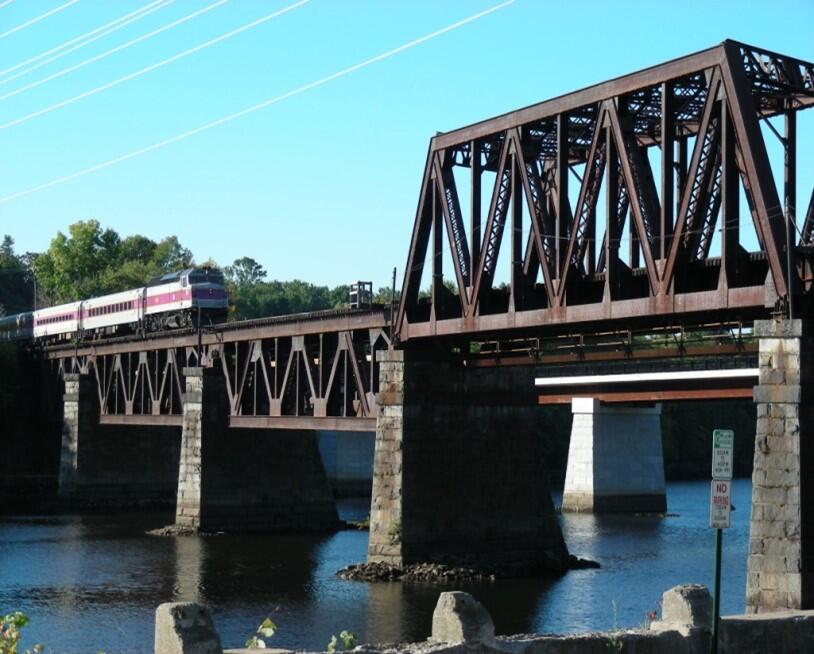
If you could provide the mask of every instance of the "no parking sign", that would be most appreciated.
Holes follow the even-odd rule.
[[[710,528],[721,529],[730,527],[731,489],[731,481],[727,480],[713,480],[711,483],[709,524]]]

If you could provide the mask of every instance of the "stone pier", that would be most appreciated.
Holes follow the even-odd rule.
[[[186,392],[183,399],[183,426],[177,492],[176,525],[210,531],[324,530],[336,527],[338,523],[336,508],[319,454],[315,431],[247,429],[230,429],[228,403],[222,373],[214,369],[188,368],[183,371],[186,376]]]
[[[380,364],[380,387],[375,450],[368,561],[401,565],[417,562],[439,562],[562,572],[566,566],[567,552],[552,504],[545,469],[545,435],[539,428],[540,411],[534,393],[532,368],[467,368],[459,363],[414,360],[409,351],[386,351],[376,353]]]
[[[573,420],[562,505],[562,510],[607,513],[666,512],[666,491],[662,450],[661,407],[620,407],[603,405],[595,398],[572,398]]]
[[[757,423],[752,484],[752,500],[746,595],[747,613],[760,613],[783,609],[814,609],[814,447],[809,439],[814,437],[814,386],[814,342],[809,321],[797,320],[755,321],[754,331],[759,338],[759,384],[753,392],[757,407]]]
[[[95,505],[138,506],[146,504],[171,504],[176,486],[179,451],[178,429],[171,427],[154,427],[150,428],[99,424],[99,404],[95,381],[87,374],[70,373],[65,375],[65,393],[63,397],[63,420],[58,489],[60,498],[81,504],[90,503]]]
[[[91,380],[89,376],[75,373],[65,374],[65,392],[63,398],[63,423],[58,486],[59,497],[68,498],[75,495],[80,476],[79,459],[79,445],[90,438],[98,420],[94,414]]]

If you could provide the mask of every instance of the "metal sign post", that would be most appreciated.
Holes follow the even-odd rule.
[[[715,560],[713,590],[713,620],[710,647],[711,654],[717,654],[719,619],[720,621],[720,590],[722,547],[722,530],[730,527],[730,522],[734,434],[732,430],[714,430],[713,435],[712,468],[712,477],[710,497],[710,528],[715,528]]]

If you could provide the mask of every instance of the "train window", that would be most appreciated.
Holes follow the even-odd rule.
[[[224,280],[222,273],[218,270],[212,269],[202,269],[200,270],[195,270],[189,274],[189,279],[190,283],[206,283],[223,284]]]

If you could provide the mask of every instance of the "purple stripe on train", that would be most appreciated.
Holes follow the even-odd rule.
[[[201,300],[227,300],[226,290],[221,288],[197,289],[189,289],[159,294],[146,298],[146,305],[150,308],[192,299]],[[128,305],[123,308],[105,314],[91,315],[90,309],[84,308],[79,312],[74,312],[46,317],[42,319],[34,319],[34,327],[69,322],[78,320],[81,314],[81,318],[97,318],[102,316],[125,312],[141,308],[139,299],[117,304]],[[94,309],[105,308],[111,304],[100,307],[93,307]]]

